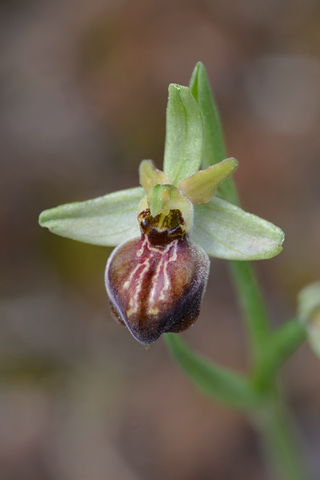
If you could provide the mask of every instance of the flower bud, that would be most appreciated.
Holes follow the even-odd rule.
[[[309,342],[315,353],[320,357],[320,282],[316,282],[307,286],[299,293],[298,300],[298,315],[302,323],[306,325],[308,337]]]
[[[112,313],[119,322],[127,327],[135,338],[142,344],[150,345],[164,332],[180,332],[193,324],[199,315],[201,302],[205,289],[209,272],[209,259],[207,255],[200,247],[190,240],[180,210],[176,209],[170,210],[167,216],[161,213],[153,217],[148,209],[139,212],[138,218],[141,230],[141,238],[136,238],[125,242],[115,249],[108,261],[106,269],[106,287],[110,300]]]

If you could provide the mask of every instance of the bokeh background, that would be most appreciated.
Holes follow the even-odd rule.
[[[110,249],[85,245],[55,236],[37,226],[39,211],[67,202],[95,197],[112,191],[138,185],[137,166],[143,158],[152,158],[161,168],[165,130],[165,109],[169,82],[187,84],[196,61],[204,61],[221,111],[229,153],[241,162],[235,177],[244,208],[279,225],[286,233],[285,249],[278,258],[255,263],[274,325],[279,325],[295,313],[297,291],[319,278],[320,128],[320,3],[316,0],[231,0],[227,2],[220,0],[1,0],[0,9],[0,335],[0,480],[195,480],[270,480],[263,468],[263,459],[256,434],[241,415],[206,399],[191,386],[171,360],[161,339],[148,352],[111,319],[103,281],[104,268]],[[183,336],[194,348],[216,361],[245,372],[248,362],[246,337],[225,262],[213,259],[210,281],[198,323]],[[320,363],[304,345],[285,366],[283,376],[304,454],[313,472],[320,472]]]

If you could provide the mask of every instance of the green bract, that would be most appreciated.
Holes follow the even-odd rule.
[[[151,161],[143,161],[140,166],[140,182],[144,189],[139,187],[116,192],[88,201],[68,204],[44,211],[39,218],[40,225],[59,235],[83,242],[105,246],[116,246],[124,241],[139,235],[139,225],[137,221],[137,214],[140,201],[148,194],[152,200],[151,211],[159,213],[171,199],[163,193],[173,191],[164,186],[172,184],[179,188],[181,201],[189,199],[194,205],[193,213],[194,217],[191,238],[211,256],[235,260],[253,260],[270,258],[278,254],[282,249],[284,234],[278,227],[254,215],[246,213],[242,209],[219,198],[211,198],[220,184],[233,173],[237,165],[236,159],[228,159],[204,170],[198,172],[203,154],[204,122],[203,115],[189,88],[173,84],[169,88],[169,97],[167,111],[167,130],[165,148],[164,173],[155,168]],[[203,161],[208,166],[208,157]],[[205,154],[209,155],[210,151],[206,148]]]

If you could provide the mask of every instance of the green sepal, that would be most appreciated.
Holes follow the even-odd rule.
[[[195,67],[189,84],[191,92],[198,104],[202,113],[204,128],[204,137],[202,153],[202,168],[205,169],[212,165],[220,162],[227,157],[226,151],[218,109],[214,98],[206,70],[202,63],[198,62]],[[228,178],[222,185],[218,187],[217,194],[226,200],[234,204],[238,204],[238,197],[231,178]]]
[[[210,362],[189,348],[179,335],[168,333],[163,336],[172,355],[185,373],[196,387],[204,393],[212,397],[221,402],[237,408],[252,409],[259,403],[260,397],[256,394],[251,385],[249,380],[240,374]]]
[[[137,212],[139,203],[145,195],[144,189],[140,187],[124,190],[90,200],[82,202],[71,203],[47,210],[41,213],[39,220],[40,225],[49,229],[52,233],[75,240],[91,244],[106,246],[116,246],[126,240],[133,237],[139,236],[140,232],[139,225],[137,219]]]
[[[284,240],[284,234],[282,230],[271,223],[261,218],[249,213],[234,205],[219,198],[214,197],[210,202],[194,206],[194,227],[192,236],[193,240],[205,250],[210,256],[232,260],[255,260],[272,258],[282,251],[282,244]]]
[[[186,87],[174,84],[170,84],[166,118],[166,134],[164,160],[164,172],[169,178],[171,183],[177,186],[185,178],[190,176],[199,170],[201,161],[203,138],[203,122],[201,112],[198,105],[188,87]]]

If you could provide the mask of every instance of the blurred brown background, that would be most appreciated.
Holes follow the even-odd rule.
[[[256,434],[241,416],[200,396],[171,361],[161,339],[148,352],[111,319],[102,276],[110,249],[84,245],[51,235],[36,224],[39,211],[70,201],[83,200],[138,184],[137,167],[142,158],[152,158],[161,168],[164,142],[167,87],[170,81],[187,85],[194,65],[199,59],[206,65],[222,115],[229,154],[241,162],[235,177],[244,207],[278,224],[286,233],[285,249],[277,259],[256,263],[274,325],[280,324],[295,314],[296,294],[304,285],[319,278],[320,124],[320,2],[315,0],[231,0],[150,1],[99,0],[1,0],[0,5],[0,269],[0,480],[161,480],[235,480],[267,480]],[[224,261],[213,260],[208,291],[198,323],[183,336],[200,352],[228,366],[244,371],[247,366],[246,337]],[[283,374],[305,455],[314,472],[320,472],[320,363],[305,345],[287,364]]]

